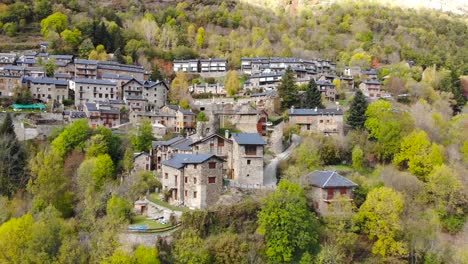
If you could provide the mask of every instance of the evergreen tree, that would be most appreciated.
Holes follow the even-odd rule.
[[[117,48],[114,53],[114,60],[118,62],[118,63],[125,64],[125,60],[120,49],[121,48]]]
[[[352,102],[349,110],[349,114],[347,119],[347,123],[354,129],[356,129],[363,128],[366,121],[366,118],[365,113],[367,109],[368,105],[367,101],[364,95],[361,90],[358,90],[355,95]]]
[[[314,79],[312,79],[308,84],[306,91],[305,98],[303,105],[304,108],[322,108],[324,107],[322,103],[321,93],[318,89],[318,88]]]
[[[0,136],[6,135],[9,136],[16,138],[16,134],[15,134],[13,121],[11,116],[8,112],[4,120],[4,121],[0,127]]]
[[[281,82],[277,89],[279,97],[281,98],[281,106],[282,110],[283,110],[287,109],[296,104],[299,100],[299,99],[296,87],[294,74],[292,69],[289,66],[286,71],[281,80]]]

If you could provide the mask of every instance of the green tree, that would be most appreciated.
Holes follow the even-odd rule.
[[[41,31],[45,38],[46,37],[48,36],[49,32],[53,31],[54,32],[59,33],[67,29],[68,25],[68,17],[64,14],[60,12],[55,12],[54,14],[50,15],[46,18],[41,21]]]
[[[399,153],[396,154],[394,158],[394,164],[401,169],[408,168],[411,173],[423,179],[431,172],[434,167],[443,163],[443,156],[442,147],[434,143],[431,144],[427,135],[424,131],[414,131],[402,140]]]
[[[99,134],[92,136],[88,141],[88,145],[86,153],[87,158],[96,157],[99,155],[107,154],[108,152],[108,146],[106,141],[103,135]]]
[[[44,68],[46,72],[46,76],[49,77],[54,77],[55,73],[55,71],[57,68],[57,66],[55,62],[55,59],[48,59],[44,65]]]
[[[96,60],[107,61],[108,59],[108,55],[104,46],[105,45],[99,45],[93,50],[89,53],[88,59],[92,60]]]
[[[17,190],[25,187],[28,181],[29,175],[26,170],[27,158],[27,152],[14,135],[12,136],[8,130],[11,129],[6,125],[8,122],[8,116],[0,129],[4,133],[0,135],[0,196],[5,195],[11,197]]]
[[[32,177],[28,185],[28,190],[33,196],[33,209],[36,211],[42,211],[50,205],[51,205],[61,212],[64,217],[68,217],[72,214],[73,208],[72,204],[73,198],[73,193],[70,191],[71,183],[70,179],[64,176],[63,167],[63,162],[57,151],[50,151],[46,152],[39,152],[34,159],[31,160],[29,167],[31,171]]]
[[[190,103],[188,99],[186,98],[182,98],[184,99],[181,99],[179,105],[181,106],[179,107],[185,110],[189,110],[190,108]]]
[[[394,111],[391,103],[383,100],[379,100],[371,104],[370,104],[365,114],[367,118],[365,126],[370,132],[369,136],[377,140],[376,151],[377,149],[377,154],[381,160],[390,160],[398,151],[401,140],[413,127],[413,121],[409,115],[404,112]]]
[[[3,26],[3,30],[6,34],[7,36],[12,37],[16,36],[17,34],[18,29],[18,25],[17,24],[13,22],[8,22],[10,23],[5,23]]]
[[[203,239],[199,237],[195,231],[191,229],[182,232],[179,239],[176,240],[174,246],[173,250],[173,254],[176,263],[185,264],[193,264],[198,263],[202,264],[207,263],[211,263],[209,251],[204,247],[204,243]]]
[[[147,152],[151,149],[152,143],[154,139],[151,123],[149,121],[145,120],[146,121],[141,122],[136,132],[134,132],[131,138],[131,143],[135,151],[143,151]]]
[[[203,27],[199,27],[197,33],[196,41],[197,45],[197,46],[199,49],[203,48],[205,41],[205,31]]]
[[[38,1],[34,1],[34,6],[33,10],[36,18],[38,20],[40,20],[48,16],[52,13],[52,5],[50,1],[46,0],[40,0]]]
[[[237,76],[237,71],[233,70],[232,70],[228,72],[226,79],[225,88],[229,96],[234,96],[238,92],[240,88],[240,84],[238,74]]]
[[[360,171],[358,170],[362,170],[363,167],[363,163],[364,153],[360,146],[358,145],[357,145],[353,148],[352,153],[352,164],[354,169]]]
[[[463,185],[458,175],[457,171],[443,164],[434,167],[433,171],[427,176],[427,181],[425,185],[426,192],[426,196],[428,201],[435,204],[437,209],[442,212],[449,211],[457,211],[459,205],[463,205],[462,204],[467,201],[463,199],[462,191]]]
[[[402,194],[395,191],[388,187],[380,187],[372,190],[368,193],[367,198],[360,208],[357,217],[359,223],[364,233],[368,234],[370,239],[375,241],[372,249],[372,253],[384,257],[396,256],[397,257],[403,257],[407,255],[407,249],[405,243],[399,240],[402,228],[400,222],[400,217],[404,208],[404,200]]]
[[[207,122],[208,120],[208,118],[207,118],[205,113],[203,112],[199,112],[197,115],[197,122]]]
[[[132,209],[132,204],[126,200],[122,198],[120,198],[116,196],[112,196],[112,197],[107,203],[107,214],[108,220],[112,223],[120,224],[121,223],[129,223],[133,214]]]
[[[282,77],[281,82],[277,88],[278,94],[281,100],[281,109],[283,110],[287,109],[296,104],[299,100],[299,99],[296,86],[294,74],[293,70],[292,70],[289,66]]]
[[[136,261],[136,263],[141,264],[160,264],[158,250],[155,248],[148,248],[141,245],[135,250],[134,255],[134,257]]]
[[[258,215],[259,233],[265,237],[267,250],[266,253],[269,259],[273,262],[289,262],[300,256],[306,251],[311,251],[318,246],[317,222],[312,214],[307,207],[306,198],[302,189],[297,185],[287,181],[281,181],[276,191],[268,196],[262,209]]]
[[[53,140],[51,144],[54,149],[57,150],[61,158],[64,159],[69,152],[77,147],[83,149],[85,145],[86,140],[88,139],[91,134],[91,130],[88,125],[87,119],[82,119],[74,122],[66,127],[62,133],[58,137]]]
[[[351,126],[354,129],[363,129],[366,121],[366,116],[365,114],[368,107],[368,104],[366,99],[364,95],[361,90],[358,89],[354,97],[349,110],[348,113],[347,120],[347,124]]]
[[[95,49],[95,48],[91,40],[91,39],[88,38],[81,42],[81,43],[78,48],[78,53],[81,58],[88,58],[90,53]]]
[[[14,127],[13,120],[10,113],[7,113],[0,127],[0,136],[5,136],[3,135],[9,136],[16,139],[16,134],[14,130]]]
[[[60,35],[63,40],[68,47],[69,47],[71,51],[73,51],[77,50],[78,47],[82,41],[82,32],[78,29],[75,28],[73,31],[67,29],[61,32]]]
[[[322,96],[320,91],[319,91],[314,79],[311,79],[308,84],[305,95],[304,104],[304,108],[322,108],[324,107],[322,103]]]
[[[164,80],[164,78],[157,64],[152,64],[152,68],[150,77],[148,78],[152,81],[160,81]]]

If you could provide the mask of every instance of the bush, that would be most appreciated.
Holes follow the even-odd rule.
[[[441,217],[441,223],[444,230],[452,234],[455,234],[462,230],[465,222],[465,217],[464,215],[456,214],[449,214]]]

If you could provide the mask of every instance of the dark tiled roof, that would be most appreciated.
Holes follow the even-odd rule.
[[[87,118],[87,116],[85,112],[79,111],[74,111],[70,112],[70,117],[73,118]]]
[[[182,109],[178,109],[178,112],[179,110],[182,114],[187,115],[195,116],[195,113],[191,112],[193,111]]]
[[[192,139],[188,138],[171,145],[171,146],[172,149],[176,149],[182,151],[190,151],[191,149]]]
[[[316,170],[304,176],[307,183],[313,186],[321,188],[342,187],[355,187],[359,185],[333,171],[320,171]]]
[[[366,80],[362,83],[369,84],[375,84],[379,85],[381,84],[380,81],[379,81],[376,79],[368,79]]]
[[[332,114],[337,115],[343,115],[343,111],[340,109],[316,109],[318,110],[312,109],[288,109],[288,115],[291,116],[305,116],[324,115]]]
[[[118,100],[116,99],[112,100],[112,99],[108,101],[110,102],[108,103],[113,104],[124,104],[126,103],[122,100]]]
[[[114,79],[125,80],[129,80],[133,79],[133,77],[129,75],[114,74],[110,73],[104,73],[103,75],[102,73],[102,78],[105,79]]]
[[[169,146],[178,142],[185,139],[184,137],[179,136],[177,137],[176,137],[166,141],[153,141],[152,144],[153,148],[156,148],[158,146]]]
[[[334,84],[329,81],[323,81],[320,80],[316,81],[317,86],[318,85],[327,86],[335,86]]]
[[[199,164],[204,162],[211,158],[216,156],[212,154],[175,154],[171,159],[163,161],[162,164],[168,166],[178,169],[182,168],[185,164]]]
[[[232,136],[233,140],[237,142],[240,145],[265,145],[267,144],[264,140],[259,134],[255,133],[233,133]]]
[[[134,156],[134,159],[142,155],[149,156],[150,156],[148,153],[144,152],[136,152],[138,153],[134,153],[133,158]]]
[[[59,60],[71,60],[73,59],[73,55],[50,55],[49,58]]]
[[[189,145],[192,146],[205,141],[214,137],[218,137],[224,139],[226,141],[232,142],[231,140],[224,137],[215,133],[213,133],[205,137],[200,139],[201,140],[196,141]]]
[[[52,78],[44,77],[36,78],[28,77],[24,77],[23,80],[23,82],[30,82],[36,84],[50,84],[67,86],[68,85],[68,81],[63,80],[59,80]]]
[[[80,78],[76,78],[72,80],[77,83],[84,83],[89,84],[104,85],[115,86],[116,84],[117,83],[108,80],[96,79]]]
[[[98,63],[98,61],[96,60],[90,60],[80,59],[76,59],[74,60],[75,64],[82,64],[97,65]]]
[[[96,103],[91,103],[87,102],[89,103],[85,103],[85,105],[88,111],[98,111],[98,109]]]

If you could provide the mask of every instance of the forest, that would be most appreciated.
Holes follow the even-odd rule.
[[[468,29],[466,16],[434,11],[384,7],[364,1],[345,1],[327,6],[310,6],[303,8],[266,9],[243,2],[214,0],[164,1],[155,3],[151,1],[9,0],[0,2],[0,51],[35,49],[42,40],[50,43],[49,53],[76,55],[81,58],[106,60],[111,59],[130,64],[140,64],[153,71],[153,79],[173,80],[172,59],[221,57],[228,59],[230,69],[239,69],[241,57],[269,56],[330,59],[336,61],[339,70],[346,66],[376,69],[380,78],[384,78],[384,89],[393,95],[409,94],[409,99],[368,103],[359,91],[350,99],[345,119],[349,130],[346,135],[330,137],[317,134],[303,135],[303,142],[281,166],[278,187],[275,191],[256,194],[236,204],[184,212],[181,226],[170,239],[161,239],[152,247],[141,246],[127,250],[121,249],[119,235],[133,220],[133,202],[148,191],[162,185],[149,173],[132,174],[134,152],[149,150],[153,138],[150,124],[144,123],[139,129],[118,136],[106,128],[91,129],[83,119],[55,132],[45,140],[19,141],[14,131],[12,116],[6,115],[0,122],[0,263],[427,263],[468,263],[467,228],[465,224],[468,211],[467,185],[468,181],[468,121],[463,94],[468,72]],[[338,201],[331,210],[342,212],[320,217],[312,209],[313,198],[300,183],[300,176],[316,169],[333,169],[358,184],[353,202]],[[280,89],[288,99],[282,111],[299,102],[298,89],[291,78],[284,78]],[[310,107],[322,106],[321,99],[307,92],[303,103]],[[285,140],[293,133],[299,133],[297,127],[285,126]]]

